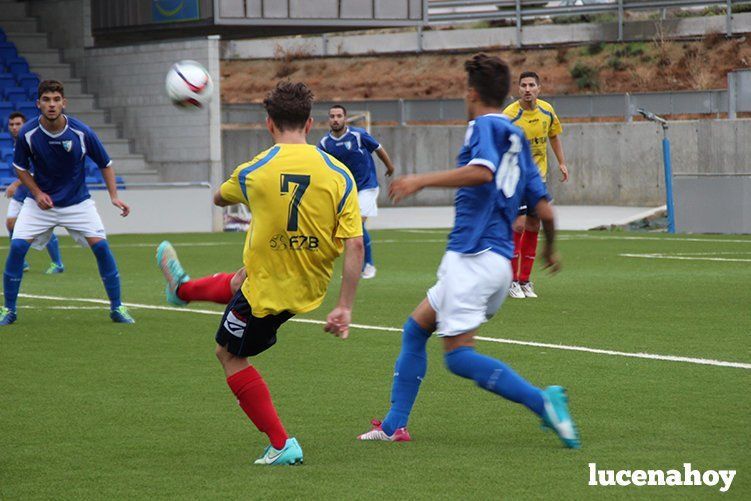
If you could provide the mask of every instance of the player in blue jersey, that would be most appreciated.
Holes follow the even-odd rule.
[[[39,84],[37,105],[42,115],[25,123],[21,129],[14,153],[14,166],[22,183],[29,189],[31,198],[27,198],[17,220],[6,263],[3,279],[5,305],[0,310],[0,325],[9,325],[17,320],[16,304],[22,278],[24,258],[30,247],[43,248],[56,226],[62,226],[81,245],[90,247],[97,260],[99,272],[111,304],[110,318],[117,323],[135,323],[121,302],[119,273],[114,257],[110,250],[102,222],[85,184],[85,156],[91,158],[100,168],[112,202],[120,210],[123,217],[129,214],[130,208],[118,198],[114,172],[108,155],[95,133],[83,123],[62,113],[66,105],[63,86],[59,81],[47,80]],[[33,163],[34,177],[29,173]]]
[[[18,180],[9,185],[6,189],[6,197],[10,199],[6,216],[6,227],[12,240],[15,224],[24,202],[29,193],[28,189]],[[55,274],[64,272],[64,266],[61,259],[58,239],[53,233],[46,247],[49,255],[52,261],[44,274]],[[8,128],[13,140],[14,144],[17,140],[19,131],[26,120],[25,116],[19,112],[14,112],[9,115],[8,122]],[[30,267],[25,260],[23,266],[23,271],[28,271]]]
[[[333,156],[347,167],[351,171],[356,183],[363,226],[363,236],[365,247],[365,254],[362,275],[363,280],[375,277],[376,272],[372,252],[371,238],[365,227],[367,218],[377,216],[377,201],[379,190],[376,168],[372,155],[374,151],[387,168],[386,176],[391,176],[395,170],[392,162],[387,152],[365,129],[347,126],[347,112],[344,106],[338,104],[331,107],[329,111],[329,122],[330,132],[319,141],[318,147]]]
[[[563,387],[536,388],[501,361],[475,352],[474,337],[480,326],[497,312],[506,297],[512,278],[510,260],[514,251],[512,225],[522,202],[537,209],[546,237],[543,255],[547,268],[557,272],[559,265],[553,246],[555,233],[553,213],[547,192],[532,158],[524,133],[500,113],[510,85],[509,67],[499,58],[478,54],[464,64],[468,75],[467,107],[470,121],[457,161],[458,169],[408,176],[394,180],[390,188],[391,199],[398,201],[427,187],[456,187],[455,222],[438,273],[438,280],[404,324],[401,352],[396,362],[391,398],[391,408],[383,421],[374,421],[370,431],[359,436],[359,440],[410,441],[407,422],[427,368],[426,342],[435,331],[443,341],[446,367],[454,374],[472,380],[480,387],[525,406],[542,419],[543,426],[554,430],[566,447],[580,447],[579,435],[568,411],[568,398]]]

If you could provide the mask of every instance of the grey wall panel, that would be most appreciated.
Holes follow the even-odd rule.
[[[677,232],[702,233],[751,233],[751,176],[720,176],[678,176],[674,181],[675,219]]]
[[[290,17],[298,19],[315,19],[319,18],[338,19],[339,15],[339,0],[317,0],[313,2],[309,0],[289,0],[290,10]]]
[[[281,18],[290,16],[288,9],[288,5],[286,0],[263,0],[263,17],[270,18]]]
[[[408,6],[408,0],[375,0],[375,17],[378,19],[405,19],[409,17]]]
[[[263,11],[263,0],[245,0],[246,12],[246,16],[249,18],[258,18],[262,17]]]
[[[234,18],[240,18],[245,17],[245,0],[219,0],[219,14],[221,17]]]
[[[369,19],[373,17],[373,0],[341,0],[341,19]]]

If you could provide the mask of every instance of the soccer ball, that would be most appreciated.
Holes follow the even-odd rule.
[[[190,60],[185,60],[174,63],[167,74],[165,83],[166,91],[173,104],[181,108],[197,110],[203,108],[210,102],[213,91],[213,82],[208,72],[200,63]]]

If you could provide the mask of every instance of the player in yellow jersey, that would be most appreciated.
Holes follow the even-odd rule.
[[[538,98],[541,89],[539,74],[530,71],[521,73],[519,80],[519,91],[520,99],[506,107],[503,112],[514,124],[523,130],[531,148],[533,159],[539,170],[541,177],[545,182],[548,168],[547,155],[548,141],[558,161],[558,166],[562,176],[561,181],[566,182],[569,176],[560,135],[563,129],[553,107],[548,103]],[[537,298],[530,277],[536,254],[540,221],[533,209],[522,206],[514,226],[515,252],[512,260],[513,280],[509,293],[512,298]]]
[[[261,376],[248,361],[248,357],[258,354],[275,344],[277,328],[296,314],[312,311],[321,304],[331,278],[333,262],[344,250],[343,278],[338,304],[327,318],[325,330],[343,338],[347,338],[353,303],[363,261],[362,224],[354,180],[346,167],[329,155],[306,143],[306,137],[312,125],[311,110],[313,94],[304,84],[284,82],[277,85],[264,101],[268,117],[266,123],[276,145],[239,167],[214,195],[215,205],[222,206],[241,203],[249,207],[252,217],[244,248],[243,259],[247,277],[227,307],[216,335],[216,354],[225,371],[227,382],[242,408],[259,430],[267,434],[271,443],[255,464],[294,464],[303,462],[302,450],[295,438],[289,438],[274,408],[268,388]]]

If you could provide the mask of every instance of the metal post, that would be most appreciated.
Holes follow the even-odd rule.
[[[675,233],[674,207],[672,185],[672,172],[670,148],[670,143],[668,135],[668,126],[667,122],[662,124],[664,135],[662,143],[663,149],[663,155],[666,195],[666,200],[668,220],[668,233]]]
[[[623,21],[624,13],[623,0],[618,0],[618,42],[623,42]]]
[[[517,48],[522,48],[522,27],[521,4],[521,0],[516,0],[515,4],[516,18],[516,44]]]
[[[731,37],[733,33],[732,26],[732,0],[726,0],[726,33],[727,37]]]
[[[736,91],[737,87],[736,82],[736,76],[737,76],[735,72],[728,72],[727,77],[727,86],[728,108],[728,119],[736,119],[737,98]]]
[[[322,33],[322,56],[328,56],[328,49],[329,41],[328,36],[325,32],[323,35]]]
[[[631,97],[630,93],[627,92],[625,95],[625,120],[629,123],[633,121],[633,116],[632,118],[633,112],[631,102]]]
[[[406,118],[406,114],[405,103],[404,99],[400,98],[399,101],[399,122],[401,126],[405,126],[407,125]]]
[[[421,24],[417,26],[417,52],[420,53],[423,51],[423,28]]]

